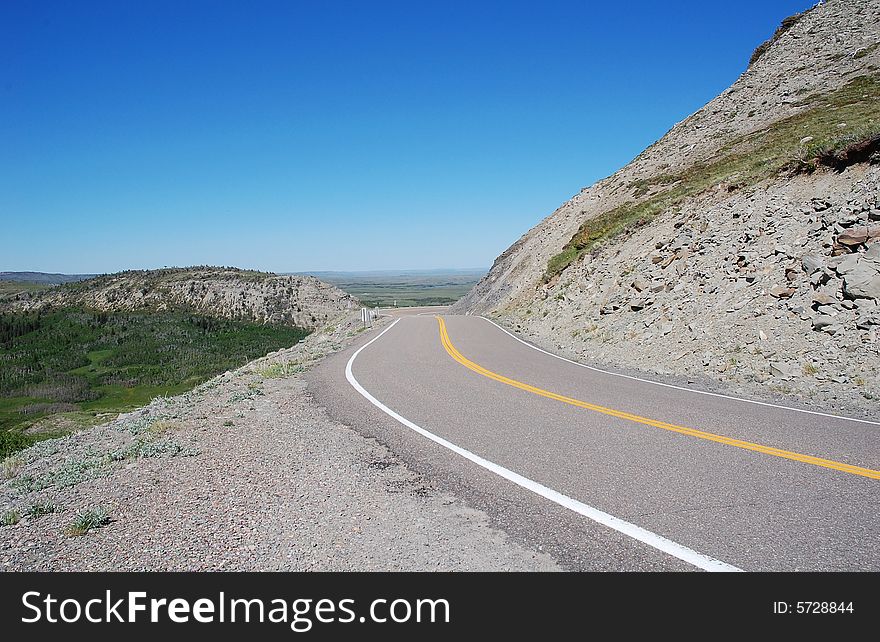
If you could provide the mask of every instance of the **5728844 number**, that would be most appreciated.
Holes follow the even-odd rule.
[[[850,614],[854,613],[854,607],[853,602],[804,601],[792,602],[773,602],[773,614],[841,614],[846,613]]]

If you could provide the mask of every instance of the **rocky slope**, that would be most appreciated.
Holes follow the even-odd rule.
[[[211,380],[180,396],[155,400],[148,406],[104,425],[40,443],[5,460],[0,467],[0,570],[127,571],[158,570],[341,571],[560,570],[551,556],[519,546],[490,524],[489,516],[436,489],[383,446],[330,419],[305,391],[304,372],[327,354],[343,348],[359,335],[360,317],[353,313],[331,327],[313,333],[305,341]]]
[[[822,405],[855,406],[876,413],[875,397],[880,396],[878,337],[880,326],[880,174],[876,163],[880,129],[880,6],[877,0],[829,0],[791,21],[757,52],[750,67],[728,90],[679,124],[618,173],[585,189],[536,226],[500,256],[487,276],[453,310],[493,315],[541,344],[577,358],[704,380],[722,380],[748,393],[793,393]]]
[[[333,286],[309,276],[286,276],[227,268],[195,267],[144,271],[128,271],[64,285],[45,292],[32,295],[22,294],[10,305],[19,310],[30,310],[51,307],[81,306],[102,311],[165,310],[184,310],[221,318],[293,325],[309,329],[320,327],[329,320],[357,305],[354,298]]]

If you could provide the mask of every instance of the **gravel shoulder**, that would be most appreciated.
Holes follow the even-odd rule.
[[[559,570],[553,558],[515,543],[491,525],[488,516],[438,488],[406,466],[389,449],[330,419],[308,394],[304,374],[325,356],[343,348],[358,337],[356,320],[350,316],[335,326],[316,333],[300,344],[228,372],[181,396],[155,400],[148,406],[103,425],[35,445],[4,462],[0,484],[0,513],[21,516],[15,525],[0,526],[0,569],[13,571],[216,570],[298,571]],[[108,513],[110,522],[78,536],[68,532],[80,512],[100,507]]]

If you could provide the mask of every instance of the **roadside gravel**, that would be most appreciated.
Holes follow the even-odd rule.
[[[554,559],[509,541],[503,532],[491,527],[487,515],[432,487],[429,481],[411,471],[388,449],[331,420],[308,395],[302,374],[327,354],[341,349],[359,334],[351,316],[338,325],[315,334],[298,345],[226,373],[179,397],[155,400],[150,405],[107,424],[33,446],[3,466],[10,479],[0,480],[0,512],[16,511],[22,518],[15,526],[0,526],[0,570],[360,570],[558,570]],[[81,536],[69,535],[67,528],[80,511],[99,506],[107,510],[112,521]],[[44,501],[57,510],[38,517],[27,516],[30,508]]]

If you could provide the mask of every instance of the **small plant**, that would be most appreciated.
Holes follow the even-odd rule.
[[[18,494],[24,494],[38,489],[36,479],[31,475],[27,475],[17,478],[10,483],[10,487]]]
[[[74,536],[79,536],[84,535],[90,531],[104,526],[110,522],[110,517],[108,512],[102,507],[97,507],[79,512],[73,522],[67,528],[67,534]]]
[[[52,513],[56,512],[57,508],[55,504],[48,500],[41,500],[33,503],[28,509],[26,514],[31,518],[37,518]]]
[[[819,368],[812,363],[806,363],[803,367],[804,374],[809,375],[814,375],[819,372]]]
[[[298,365],[284,362],[286,363],[275,363],[268,366],[259,371],[258,374],[264,378],[272,379],[275,378],[283,378],[294,374],[300,370]]]
[[[0,465],[0,473],[3,479],[8,480],[14,478],[18,473],[22,465],[22,461],[17,457],[11,456],[3,460],[2,465]]]
[[[247,390],[234,392],[227,400],[227,405],[233,404],[248,400],[254,400],[255,398],[264,394],[262,389],[256,384],[248,384]]]
[[[112,451],[107,455],[110,461],[121,461],[133,459],[141,459],[167,456],[171,457],[182,456],[195,456],[199,454],[199,450],[184,446],[172,439],[163,438],[158,440],[142,439],[137,439],[127,447]]]
[[[149,426],[148,431],[150,434],[158,436],[170,431],[176,430],[180,428],[180,424],[176,422],[164,420],[159,420],[154,422]]]
[[[223,424],[224,427],[230,427],[234,425],[234,422],[231,420],[225,420]]]
[[[0,525],[5,526],[12,526],[16,524],[20,521],[20,515],[17,510],[11,509],[4,512],[0,516]]]

